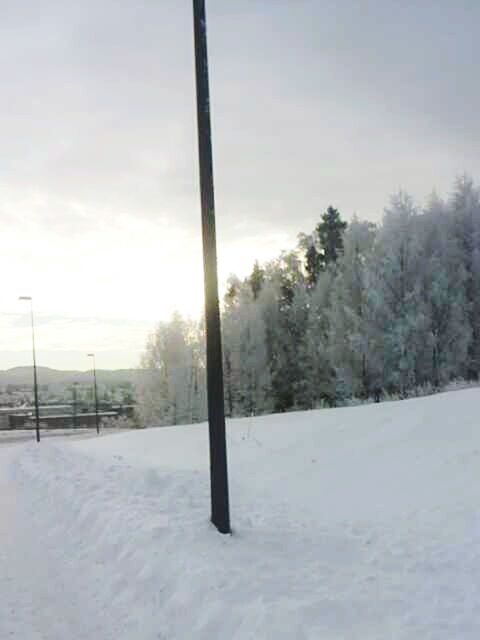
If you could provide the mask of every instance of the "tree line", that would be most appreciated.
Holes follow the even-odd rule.
[[[433,194],[425,208],[420,209],[409,195],[402,192],[393,196],[379,225],[353,218],[347,225],[336,208],[329,207],[311,233],[299,235],[296,248],[265,264],[256,263],[247,278],[230,277],[223,303],[222,320],[226,413],[232,417],[340,405],[352,398],[367,399],[389,394],[405,397],[420,387],[440,388],[454,379],[478,380],[480,372],[480,192],[471,179],[465,176],[457,179],[450,197],[445,201]],[[204,324],[183,318],[176,312],[168,322],[161,322],[150,337],[141,361],[143,371],[137,390],[142,416],[147,423],[173,424],[203,421],[206,416]]]

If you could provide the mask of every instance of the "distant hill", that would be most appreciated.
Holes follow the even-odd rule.
[[[70,384],[74,382],[85,383],[90,383],[92,376],[91,370],[83,371],[65,370],[58,370],[45,367],[37,367],[38,380],[39,384]],[[101,384],[117,384],[125,382],[129,382],[134,383],[138,374],[138,370],[134,369],[106,370],[101,369],[97,371],[97,381]],[[0,371],[0,386],[5,386],[9,384],[31,384],[33,376],[33,368],[30,366],[23,366]]]

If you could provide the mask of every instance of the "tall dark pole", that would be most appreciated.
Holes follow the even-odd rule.
[[[40,443],[40,425],[39,408],[38,387],[37,370],[36,361],[35,342],[34,329],[33,306],[33,301],[31,301],[31,316],[32,338],[33,362],[34,386],[35,409],[36,431],[36,441]]]
[[[207,385],[210,455],[211,507],[211,521],[221,533],[231,533],[230,524],[224,402],[221,334],[218,292],[213,171],[208,69],[205,0],[193,0],[197,103],[198,134],[204,266],[207,373]]]
[[[29,301],[30,303],[31,326],[32,334],[33,367],[34,387],[35,418],[36,424],[36,441],[40,443],[40,423],[39,410],[38,387],[37,375],[36,358],[35,345],[34,326],[33,303],[33,299],[29,296],[21,296],[19,300]]]
[[[77,382],[73,382],[72,385],[72,427],[75,428],[77,427]]]
[[[95,412],[97,434],[99,434],[99,425],[98,402],[97,385],[96,378],[96,373],[95,354],[91,353],[92,354],[86,354],[93,359],[93,370],[94,390]]]

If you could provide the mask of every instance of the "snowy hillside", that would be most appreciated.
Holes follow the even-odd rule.
[[[232,421],[227,425],[233,536],[220,536],[209,523],[208,441],[206,425],[146,430],[83,440],[47,441],[0,450],[0,463],[7,471],[2,478],[2,505],[0,585],[0,638],[13,634],[23,640],[90,639],[263,639],[474,639],[480,635],[480,388],[426,398],[352,408],[295,413]],[[15,506],[8,497],[15,491]]]

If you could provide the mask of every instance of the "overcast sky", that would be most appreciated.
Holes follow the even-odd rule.
[[[27,308],[18,295],[34,295],[39,365],[87,369],[86,351],[96,350],[99,368],[136,366],[148,331],[175,308],[194,316],[202,311],[202,276],[191,4],[190,0],[41,0],[1,0],[0,211],[1,228],[0,369],[31,363]],[[348,219],[354,214],[378,222],[392,192],[405,188],[422,204],[432,188],[447,196],[456,175],[466,171],[478,182],[480,170],[480,101],[478,32],[480,4],[477,0],[242,0],[207,0],[207,5],[220,280],[224,282],[229,273],[247,274],[255,258],[268,259],[294,244],[298,232],[309,232],[330,203]]]

